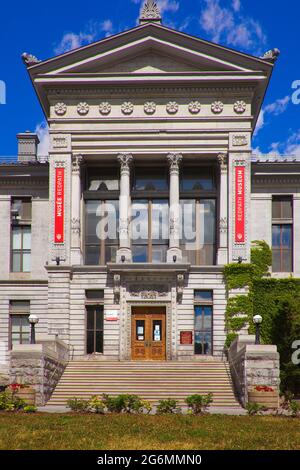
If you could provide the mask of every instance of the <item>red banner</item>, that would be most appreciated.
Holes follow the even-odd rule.
[[[236,166],[235,169],[235,243],[245,243],[245,166]]]
[[[54,241],[56,243],[64,243],[64,172],[64,168],[56,168],[55,171],[55,218]]]

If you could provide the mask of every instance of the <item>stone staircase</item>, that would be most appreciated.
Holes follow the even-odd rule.
[[[65,406],[68,399],[74,397],[88,399],[93,395],[106,393],[114,395],[123,393],[136,394],[156,405],[160,399],[173,398],[177,399],[182,406],[186,397],[192,394],[200,394],[213,393],[213,407],[228,408],[241,408],[235,397],[228,364],[220,361],[190,362],[106,362],[97,361],[78,360],[69,362],[47,406]]]

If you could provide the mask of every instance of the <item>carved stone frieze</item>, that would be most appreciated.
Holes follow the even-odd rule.
[[[166,106],[166,111],[167,109],[168,114],[173,114],[171,115],[177,114],[178,110],[179,110],[179,106],[177,102],[175,101],[169,101]]]
[[[221,114],[224,108],[224,106],[223,102],[219,101],[214,101],[211,106],[211,109],[214,114]]]
[[[63,102],[59,102],[55,104],[54,110],[56,114],[56,115],[61,116],[65,115],[67,111],[67,105]]]

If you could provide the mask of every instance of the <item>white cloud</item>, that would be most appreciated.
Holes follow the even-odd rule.
[[[35,130],[39,138],[40,142],[38,146],[38,155],[40,156],[44,156],[48,155],[49,149],[49,129],[47,124],[46,121],[42,121],[42,122],[37,124]]]
[[[223,42],[230,46],[243,48],[245,50],[257,55],[262,53],[266,43],[266,37],[260,24],[253,18],[241,14],[241,0],[233,0],[230,7],[223,7],[220,0],[204,0],[205,5],[200,17],[200,24],[202,28],[209,36],[213,42]]]
[[[255,137],[264,126],[266,121],[266,117],[268,114],[277,116],[285,112],[290,101],[290,96],[286,96],[283,98],[278,99],[261,109],[259,117],[256,126],[254,134]]]
[[[62,38],[58,44],[54,49],[55,54],[59,55],[69,51],[83,46],[89,44],[94,41],[101,37],[102,33],[105,33],[105,37],[110,36],[113,32],[113,22],[109,19],[107,19],[100,23],[94,22],[90,22],[84,29],[84,30],[78,33],[70,32],[65,33]]]
[[[285,96],[284,98],[280,99],[278,99],[274,102],[270,104],[265,107],[265,112],[276,115],[276,116],[285,112],[290,101],[290,96]]]

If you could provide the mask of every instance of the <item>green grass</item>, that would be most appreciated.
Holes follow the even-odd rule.
[[[201,417],[179,416],[87,415],[78,415],[38,414],[32,415],[0,413],[0,450],[16,449],[29,450],[45,449],[68,450],[72,449],[85,450],[143,450],[152,449],[163,450],[194,449],[198,450],[215,449],[265,449],[300,450],[300,420],[267,416],[262,417],[205,415]]]

